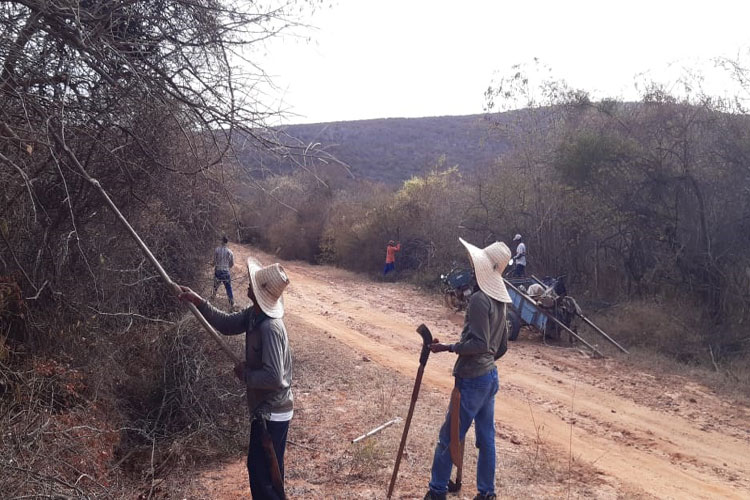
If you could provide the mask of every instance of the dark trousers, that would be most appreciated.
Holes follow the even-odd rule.
[[[231,283],[231,276],[229,270],[221,270],[217,269],[215,272],[213,288],[213,293],[212,297],[215,295],[218,288],[221,283],[223,283],[225,287],[226,291],[230,304],[234,303],[233,299],[233,295]]]
[[[514,272],[513,276],[516,277],[525,277],[525,265],[516,264],[514,270]]]
[[[254,419],[251,424],[250,438],[247,463],[251,493],[254,500],[276,500],[280,498],[273,487],[267,455],[263,448],[261,439],[263,434],[262,422],[258,419]],[[289,421],[283,422],[265,421],[273,444],[283,481],[284,475],[284,457]]]

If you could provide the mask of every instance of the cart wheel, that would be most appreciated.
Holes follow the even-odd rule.
[[[508,330],[509,334],[508,339],[512,341],[517,340],[520,330],[521,325],[521,321],[519,316],[517,312],[512,308],[508,308],[507,313]]]

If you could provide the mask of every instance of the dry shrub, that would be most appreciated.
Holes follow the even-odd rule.
[[[236,447],[235,437],[222,430],[243,410],[240,392],[233,396],[218,388],[230,386],[226,374],[217,372],[207,360],[207,350],[200,335],[179,324],[168,326],[177,304],[130,240],[117,237],[118,225],[98,227],[99,238],[86,239],[89,267],[79,259],[62,264],[57,286],[64,294],[40,293],[37,298],[23,300],[13,279],[1,281],[0,327],[0,427],[6,430],[0,440],[3,450],[0,489],[12,496],[17,494],[69,497],[139,496],[134,492],[144,481],[163,476],[175,465],[211,448],[218,455]],[[134,222],[154,229],[144,237],[172,276],[187,284],[199,269],[202,273],[208,234],[195,233],[177,216],[170,221],[158,210]]]
[[[66,362],[16,353],[0,365],[0,380],[4,389],[0,395],[0,424],[4,430],[0,442],[4,452],[0,462],[0,485],[5,494],[62,497],[138,497],[138,492],[155,480],[169,476],[176,468],[235,453],[244,447],[244,434],[234,431],[246,416],[243,390],[233,379],[226,365],[209,360],[220,358],[216,348],[191,321],[181,321],[168,328],[158,325],[115,334],[89,330],[89,337],[83,337],[78,348],[88,352],[90,364],[75,368],[71,360]]]
[[[698,364],[707,362],[708,351],[700,327],[701,323],[700,310],[685,303],[640,300],[626,302],[611,308],[596,316],[594,320],[605,331],[625,346],[635,346],[666,355],[683,363]]]
[[[314,261],[316,256],[319,252],[319,241],[324,219],[320,218],[316,220],[308,215],[304,215],[287,212],[269,228],[266,234],[267,248],[284,259],[294,259],[310,261]]]
[[[389,238],[388,221],[382,214],[386,201],[381,195],[375,194],[356,196],[342,193],[334,203],[331,209],[331,216],[327,223],[321,243],[321,255],[323,261],[350,269],[361,271],[373,271],[383,267],[385,245]],[[395,226],[392,232],[395,233]]]
[[[122,488],[119,475],[111,469],[112,451],[118,440],[118,433],[112,419],[112,412],[100,402],[86,399],[90,389],[86,384],[84,374],[67,363],[15,355],[8,360],[10,364],[0,363],[0,373],[4,381],[11,383],[12,390],[5,391],[0,398],[0,421],[3,431],[0,435],[0,445],[3,450],[0,471],[0,482],[4,497],[28,496],[57,498],[109,496],[115,488],[125,494],[127,490]]]
[[[740,389],[745,396],[750,398],[750,355],[733,359],[723,365],[725,375],[726,375],[724,379],[731,389]]]
[[[18,341],[23,341],[25,336],[25,329],[24,320],[26,313],[26,305],[23,299],[21,289],[17,281],[14,277],[6,276],[0,276],[0,361],[5,360],[5,342],[8,338],[11,342]]]
[[[332,192],[330,186],[322,179],[307,171],[299,171],[289,175],[278,175],[248,184],[246,181],[239,184],[244,187],[242,209],[239,214],[241,241],[255,244],[286,259],[296,259],[317,262],[320,251],[320,243],[330,208]],[[246,192],[252,188],[252,196],[248,197]]]
[[[419,273],[428,270],[442,270],[449,267],[451,261],[466,256],[457,240],[459,219],[465,208],[463,197],[466,191],[460,182],[460,176],[455,168],[440,171],[439,167],[422,177],[415,177],[404,182],[400,189],[394,192],[377,186],[364,185],[355,192],[339,192],[332,206],[322,242],[321,254],[325,256],[325,261],[351,269],[362,271],[375,272],[381,270],[384,261],[386,245],[389,240],[400,240],[403,247],[396,260],[396,270]],[[427,273],[437,275],[437,271]]]
[[[121,360],[121,370],[114,376],[107,376],[102,368],[95,374],[105,378],[100,391],[110,394],[109,398],[115,400],[123,423],[120,442],[115,452],[118,463],[126,470],[150,478],[163,477],[175,466],[184,462],[190,463],[207,458],[206,450],[210,450],[209,456],[221,456],[237,450],[241,444],[237,435],[229,431],[244,414],[244,392],[234,381],[225,365],[209,360],[219,358],[214,345],[188,316],[168,328],[146,328],[138,341],[119,343],[99,343],[96,354],[109,354]]]
[[[392,450],[382,445],[380,441],[370,439],[366,439],[353,446],[349,475],[361,479],[371,478],[390,461]]]

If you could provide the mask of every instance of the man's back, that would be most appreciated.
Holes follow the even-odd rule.
[[[221,245],[215,249],[214,260],[214,265],[215,269],[220,270],[229,270],[233,267],[234,261],[233,252],[225,245]]]
[[[395,253],[399,251],[400,251],[401,247],[400,243],[397,245],[388,245],[387,248],[386,263],[391,263],[395,262]]]
[[[479,290],[472,295],[465,319],[464,326],[459,343],[454,345],[455,351],[459,356],[454,367],[454,375],[461,377],[470,378],[483,375],[493,369],[495,361],[507,348],[507,335],[505,328],[506,305],[488,296],[483,291]]]
[[[516,253],[518,257],[516,262],[518,265],[522,265],[525,266],[526,264],[526,247],[525,243],[521,242],[520,242],[517,247],[517,251]]]

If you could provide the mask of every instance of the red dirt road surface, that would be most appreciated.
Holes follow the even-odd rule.
[[[498,363],[501,385],[496,404],[499,497],[524,498],[575,497],[598,498],[750,498],[750,407],[723,399],[697,381],[678,376],[637,371],[619,358],[594,359],[577,350],[542,345],[537,337],[523,330],[519,341],[510,343],[509,351]],[[291,498],[384,498],[403,423],[365,440],[359,449],[347,441],[394,417],[405,416],[419,357],[420,339],[414,328],[424,322],[440,340],[456,341],[462,318],[444,307],[440,298],[403,283],[381,282],[338,269],[295,262],[283,262],[291,281],[286,296],[287,320],[297,365],[295,370],[296,412],[291,426],[287,460],[288,491]],[[395,496],[402,498],[421,498],[426,489],[432,452],[453,383],[450,371],[455,355],[443,353],[430,356]],[[200,488],[214,498],[241,498],[249,495],[243,458],[203,473]],[[472,498],[475,493],[473,437],[468,439],[464,488],[458,498]],[[238,263],[252,253],[266,263],[279,260],[248,247],[234,246]],[[247,284],[241,271],[235,268],[237,296]]]

